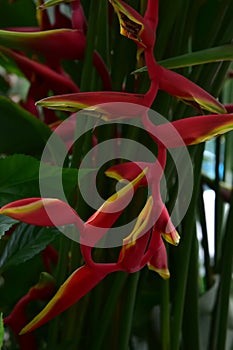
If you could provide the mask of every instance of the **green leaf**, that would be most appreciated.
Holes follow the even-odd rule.
[[[60,231],[56,228],[52,227],[52,228],[34,226],[22,223],[17,226],[15,230],[10,237],[8,242],[2,255],[0,259],[0,272],[4,271],[11,266],[15,266],[20,264],[32,258],[46,248],[46,246],[54,241],[54,239],[60,235]]]
[[[42,152],[47,140],[51,134],[51,131],[47,125],[46,125],[34,116],[9,99],[8,99],[0,95],[0,121],[1,125],[0,132],[0,153],[4,153],[8,154],[15,153],[37,154]]]
[[[171,69],[188,67],[192,66],[197,65],[222,61],[229,61],[233,60],[233,44],[224,45],[212,48],[194,52],[174,57],[157,62],[164,67]],[[143,67],[133,72],[133,74],[137,73],[141,73],[147,71],[147,67]]]
[[[2,349],[3,342],[4,338],[4,329],[3,320],[2,313],[0,313],[0,349]]]
[[[22,155],[17,154],[17,155],[10,156],[4,159],[0,159],[0,204],[1,206],[12,201],[29,197],[40,197],[39,180],[46,184],[48,196],[52,197],[56,196],[57,190],[56,186],[59,180],[61,169],[61,167],[43,164],[43,172],[39,173],[40,165],[40,161],[30,156]],[[62,184],[65,195],[68,197],[73,194],[76,188],[78,175],[80,179],[92,171],[92,169],[81,169],[79,170],[71,168],[62,168]]]
[[[0,215],[0,238],[15,224],[19,221],[17,221],[9,217],[4,215]]]

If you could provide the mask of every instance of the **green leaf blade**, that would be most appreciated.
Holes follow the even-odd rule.
[[[0,259],[0,272],[4,271],[10,267],[18,265],[23,263],[31,259],[36,255],[40,253],[47,245],[52,243],[57,236],[60,235],[59,229],[55,228],[40,227],[31,225],[24,224],[22,223],[17,227],[10,237],[8,242],[2,255]]]
[[[189,53],[182,55],[169,58],[158,62],[162,66],[169,69],[174,69],[194,66],[204,64],[225,61],[233,61],[233,44],[228,44],[220,46]],[[140,73],[148,71],[146,66],[142,67],[142,68],[135,70],[132,74]]]

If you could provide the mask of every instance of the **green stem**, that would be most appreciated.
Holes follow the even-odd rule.
[[[60,239],[59,258],[56,273],[56,282],[57,286],[60,286],[64,281],[67,275],[68,257],[68,255],[70,247],[70,241],[65,235],[61,235]],[[61,316],[59,316],[50,322],[48,333],[49,333],[48,340],[49,338],[48,347],[49,349],[53,349],[57,347],[58,335],[59,337],[60,324]]]
[[[198,282],[198,242],[196,236],[193,235],[191,253],[189,264],[189,271],[187,280],[187,284],[185,302],[185,310],[189,311],[184,313],[183,324],[183,345],[184,349],[188,348],[197,350],[200,348],[199,335],[199,325],[198,302],[199,293]]]
[[[162,297],[161,304],[161,334],[162,350],[169,350],[170,348],[170,296],[170,282],[167,280],[162,282],[162,286],[161,297]]]
[[[95,0],[91,0],[89,10],[88,24],[88,28],[86,40],[86,45],[84,61],[81,80],[80,89],[82,91],[93,91],[94,76],[93,57],[93,53],[95,48],[96,40],[96,26],[95,28],[96,20],[96,15],[98,12],[99,6],[99,2]]]
[[[122,293],[122,289],[125,284],[126,280],[127,280],[128,274],[127,274],[123,272],[118,272],[118,273],[114,275],[114,281],[112,284],[108,294],[109,295],[107,300],[102,311],[101,327],[97,328],[98,327],[95,328],[96,332],[93,336],[92,338],[93,350],[99,350],[103,349],[103,345],[105,336],[111,321],[113,313],[120,295]]]
[[[177,258],[177,263],[178,269],[177,274],[177,278],[175,282],[175,288],[173,306],[173,317],[171,331],[172,329],[171,338],[171,350],[179,350],[180,346],[180,336],[182,333],[182,327],[184,307],[186,289],[188,274],[188,270],[191,253],[192,244],[193,236],[195,232],[195,211],[198,192],[200,177],[200,171],[202,160],[202,155],[204,148],[203,144],[192,150],[196,152],[195,157],[196,162],[194,162],[195,166],[194,171],[194,189],[192,199],[188,210],[183,221],[183,228],[184,234],[181,240],[180,247],[176,251],[175,257]]]
[[[120,319],[118,340],[117,347],[116,349],[127,350],[129,349],[129,343],[132,325],[133,316],[136,297],[137,289],[140,273],[141,272],[135,272],[137,273],[130,274],[128,277],[128,282],[127,280],[125,291],[123,303],[123,310],[122,308]]]
[[[222,252],[225,252],[222,256],[221,274],[220,279],[219,295],[217,309],[216,324],[215,322],[216,331],[211,335],[215,334],[215,343],[213,349],[225,349],[227,329],[228,313],[229,303],[230,297],[230,293],[232,278],[232,276],[233,248],[232,250],[233,242],[232,228],[233,226],[233,195],[231,199],[229,214],[228,215],[225,234],[223,248]]]

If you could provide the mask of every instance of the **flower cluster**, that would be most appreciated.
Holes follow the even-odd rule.
[[[55,14],[55,23],[51,25],[45,11],[46,5],[41,3],[39,10],[40,31],[34,29],[30,32],[9,30],[0,30],[1,52],[12,57],[31,83],[25,107],[36,115],[38,114],[35,104],[50,110],[61,110],[74,113],[81,109],[96,110],[101,106],[101,118],[106,121],[127,118],[140,118],[144,128],[157,146],[158,152],[155,163],[141,162],[128,162],[113,166],[107,170],[106,174],[115,179],[127,179],[129,183],[105,201],[103,205],[84,223],[75,210],[61,200],[53,198],[28,198],[9,203],[0,209],[0,213],[29,224],[44,226],[55,226],[48,213],[55,212],[60,225],[74,224],[80,233],[81,249],[85,264],[73,272],[41,312],[21,330],[20,335],[30,332],[64,311],[81,298],[109,274],[118,271],[135,272],[146,266],[158,273],[164,278],[169,278],[166,250],[163,239],[176,246],[179,241],[179,236],[170,218],[160,192],[160,183],[165,169],[167,149],[197,144],[233,129],[233,114],[227,112],[224,106],[204,90],[183,76],[159,65],[154,56],[154,47],[156,40],[156,30],[158,23],[158,0],[148,0],[147,8],[143,16],[121,0],[109,0],[119,19],[121,34],[134,41],[137,46],[137,61],[145,60],[150,80],[150,86],[147,92],[143,94],[110,91],[111,83],[108,71],[99,54],[94,51],[93,62],[102,79],[104,91],[92,92],[80,92],[76,84],[64,72],[61,65],[61,59],[84,59],[87,25],[80,0],[70,1],[72,20],[69,24],[56,7]],[[151,194],[137,218],[134,228],[122,242],[122,247],[116,262],[106,263],[95,262],[92,256],[92,249],[114,224],[123,212],[122,205],[131,196],[132,187],[134,194],[140,185],[150,187]],[[201,115],[158,125],[151,121],[147,112],[156,98],[159,89],[202,111],[209,111],[208,115]],[[47,64],[33,61],[14,49],[29,51],[43,56]],[[124,102],[138,105],[127,114],[119,108],[114,109],[114,102]],[[49,122],[57,120],[55,114],[45,114],[45,120]],[[44,98],[50,90],[54,92],[54,96]],[[179,138],[174,136],[173,129],[178,133]],[[109,103],[104,110],[104,103]],[[63,25],[67,29],[59,29]],[[71,125],[69,133],[73,132]]]

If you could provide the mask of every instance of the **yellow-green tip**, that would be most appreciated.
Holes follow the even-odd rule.
[[[164,279],[169,279],[170,277],[170,273],[168,269],[159,269],[154,267],[154,266],[149,263],[147,265],[149,269],[149,270],[153,271],[157,273]]]

